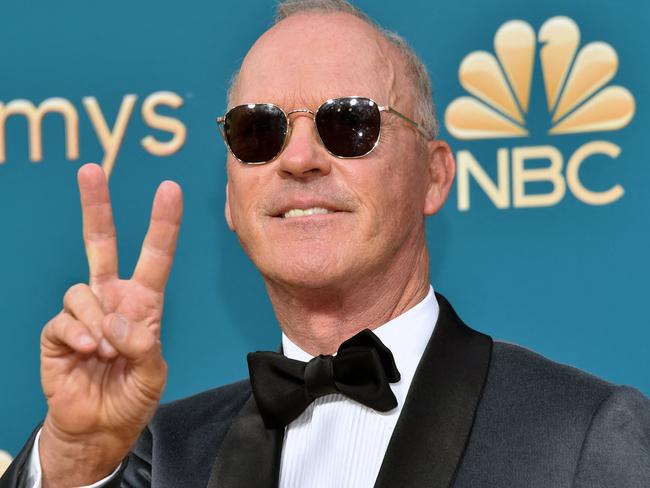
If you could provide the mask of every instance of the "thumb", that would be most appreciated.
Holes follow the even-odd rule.
[[[165,386],[167,373],[167,366],[162,356],[161,344],[157,336],[144,325],[130,321],[121,314],[109,314],[104,317],[102,324],[102,329],[105,335],[121,356],[125,357],[133,367],[132,372],[150,400],[158,402]]]
[[[157,338],[147,327],[131,321],[121,314],[114,313],[105,315],[102,324],[102,329],[105,336],[120,354],[136,364],[144,361],[153,354],[160,355],[160,344]]]

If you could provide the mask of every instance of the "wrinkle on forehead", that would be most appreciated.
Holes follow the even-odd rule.
[[[382,38],[383,43],[378,43],[378,47],[383,53],[382,59],[385,60],[385,70],[383,74],[388,86],[388,95],[389,99],[384,103],[391,105],[397,105],[400,100],[400,91],[398,87],[396,70],[394,57],[395,58],[396,50],[394,46],[390,45]]]
[[[328,98],[355,95],[372,97],[380,104],[395,106],[402,110],[410,110],[409,97],[404,95],[408,82],[404,78],[403,62],[396,47],[384,38],[374,27],[351,15],[342,13],[301,13],[292,15],[277,24],[259,38],[245,57],[230,101],[231,105],[254,102],[270,102],[278,104],[287,110],[303,107],[313,109]]]

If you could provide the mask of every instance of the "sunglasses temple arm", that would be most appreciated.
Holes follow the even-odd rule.
[[[433,141],[433,138],[422,125],[418,123],[389,106],[382,106],[378,108],[381,111],[387,111],[399,117],[413,126],[426,138]]]
[[[221,116],[216,119],[216,122],[219,129],[221,135],[224,141],[225,142],[226,142],[226,138],[223,125],[224,125],[225,121],[225,116]]]

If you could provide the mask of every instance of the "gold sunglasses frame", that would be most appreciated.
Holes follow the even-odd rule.
[[[433,140],[431,136],[422,125],[389,106],[382,106],[372,99],[368,97],[360,96],[346,96],[327,99],[321,103],[315,111],[305,108],[299,108],[286,112],[278,105],[271,103],[248,103],[240,104],[228,110],[225,115],[218,117],[216,120],[221,135],[228,150],[236,160],[243,164],[252,165],[258,165],[267,164],[275,160],[281,155],[285,148],[291,135],[292,125],[292,120],[289,116],[295,114],[309,116],[316,125],[315,117],[319,110],[324,106],[335,101],[343,99],[363,99],[367,100],[376,106],[380,112],[386,112],[394,114],[411,125],[422,135],[428,140]],[[273,158],[267,161],[255,162],[249,162],[243,161],[236,156],[230,147],[226,136],[224,127],[226,117],[230,111],[243,106],[250,106],[252,105],[264,105],[276,108],[283,114],[287,122],[287,129],[284,135],[284,140],[281,148]],[[366,156],[372,152],[377,146],[381,138],[381,133],[382,125],[380,116],[380,124],[378,137],[373,146],[367,152],[362,155],[356,156],[340,156],[331,152],[323,142],[317,127],[316,128],[316,133],[321,144],[331,156],[341,159],[358,159]]]

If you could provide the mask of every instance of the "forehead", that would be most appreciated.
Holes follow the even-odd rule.
[[[369,96],[381,104],[389,104],[394,99],[396,79],[395,54],[388,42],[370,25],[348,14],[336,13],[327,14],[301,13],[288,17],[261,36],[244,59],[230,105],[252,102],[272,102],[290,109],[300,106],[314,106],[329,98],[352,95]]]

